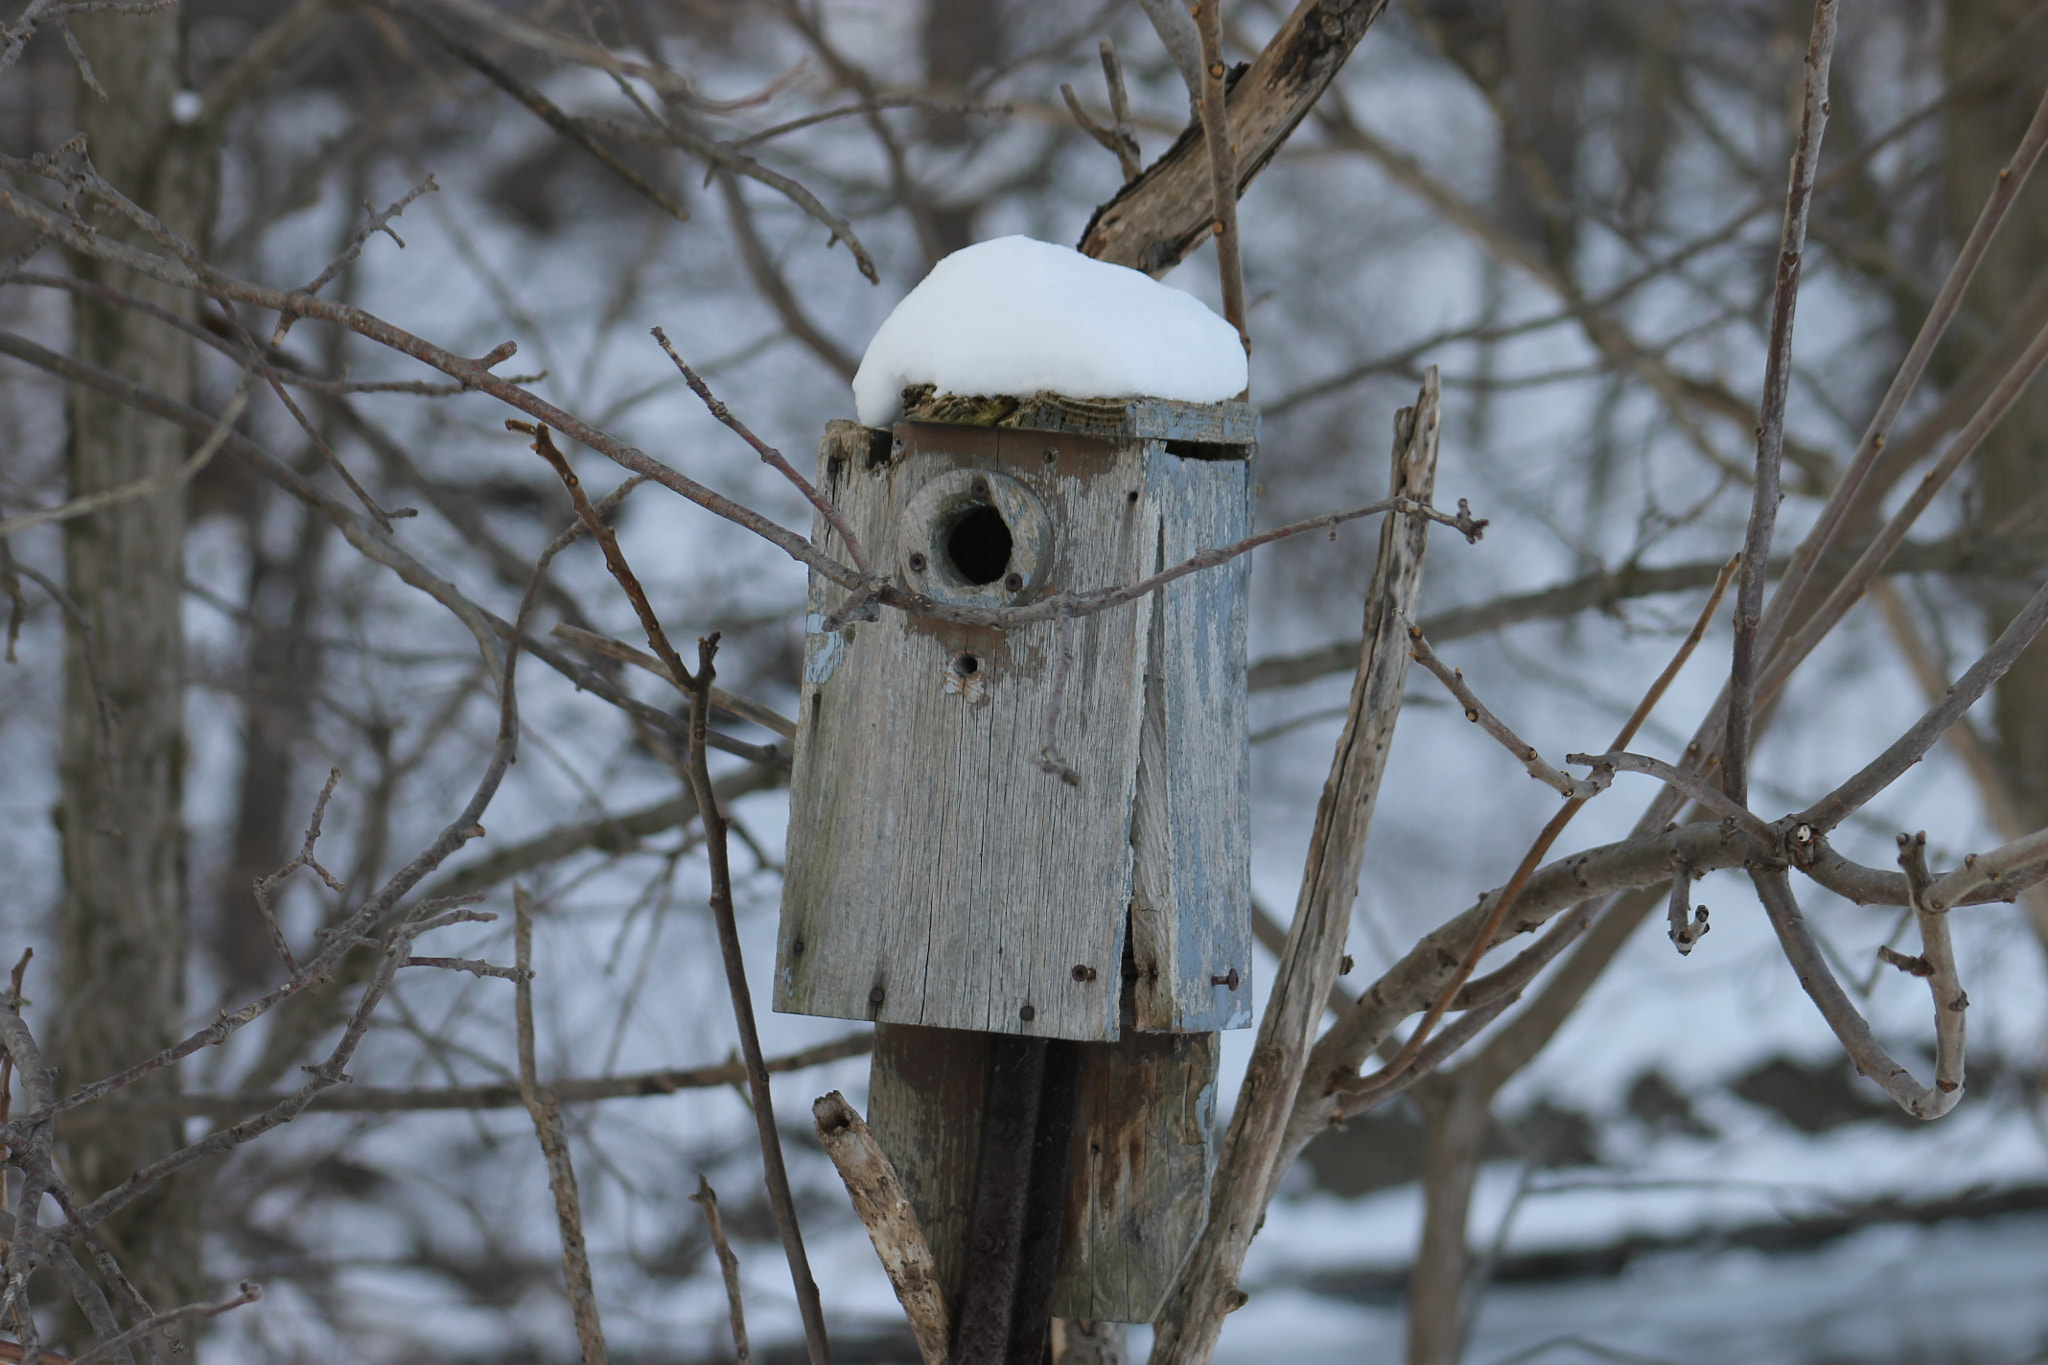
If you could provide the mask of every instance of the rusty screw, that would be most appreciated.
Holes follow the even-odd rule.
[[[1226,976],[1211,976],[1212,984],[1225,986],[1232,991],[1236,991],[1241,983],[1241,979],[1238,969],[1232,966]]]
[[[1021,574],[1013,571],[1006,575],[1003,581],[1006,590],[1013,593],[1020,591],[1024,585],[1024,580]]]
[[[926,555],[921,552],[913,552],[908,559],[908,565],[911,571],[921,573],[927,568],[928,562]]]
[[[970,494],[977,498],[988,498],[990,491],[990,487],[986,479],[976,478],[970,486]]]
[[[1098,973],[1094,967],[1083,964],[1077,964],[1072,969],[1072,977],[1076,982],[1087,983],[1095,981]]]
[[[1021,1007],[1019,1013],[1020,1020],[1027,1023],[1031,1022],[1035,1017],[1035,1008],[1028,1004]]]
[[[797,939],[792,941],[791,946],[791,955],[794,957],[802,956],[805,950],[806,945],[802,939]]]
[[[869,992],[868,999],[871,1006],[879,1006],[884,1003],[885,993],[881,987],[875,987]]]

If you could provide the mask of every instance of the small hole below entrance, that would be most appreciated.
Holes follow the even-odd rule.
[[[970,507],[955,522],[946,539],[946,554],[953,567],[966,582],[977,586],[994,582],[1003,577],[1008,568],[1014,544],[1010,528],[994,505],[978,504]]]
[[[952,665],[955,672],[962,677],[972,676],[978,672],[980,665],[978,658],[971,653],[962,653],[955,658]]]

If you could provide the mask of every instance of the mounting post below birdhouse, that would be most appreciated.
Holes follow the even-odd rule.
[[[1245,660],[1248,560],[1240,558],[1103,611],[998,631],[892,611],[837,625],[849,592],[813,574],[774,997],[777,1010],[878,1023],[869,1124],[902,1175],[954,1306],[962,1358],[1005,1358],[966,1349],[975,1321],[1000,1337],[1003,1314],[1149,1322],[1205,1212],[1217,1031],[1251,1022]],[[834,421],[822,443],[818,483],[859,537],[878,573],[945,603],[998,608],[1129,584],[1250,532],[1257,412],[1244,402],[937,398],[913,392],[892,431]],[[829,553],[845,549],[821,516],[813,534]],[[1003,1301],[961,1318],[962,1294]]]

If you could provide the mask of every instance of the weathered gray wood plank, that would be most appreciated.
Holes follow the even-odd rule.
[[[1140,766],[1157,766],[1161,781],[1139,778],[1152,794],[1163,794],[1164,818],[1134,821],[1134,838],[1165,838],[1164,850],[1139,849],[1133,916],[1133,956],[1145,942],[1139,924],[1165,940],[1155,983],[1144,960],[1138,962],[1153,999],[1141,1007],[1139,1027],[1191,1031],[1244,1027],[1251,1021],[1251,949],[1248,826],[1249,753],[1246,720],[1246,626],[1250,561],[1242,557],[1217,569],[1177,580],[1159,592],[1148,643],[1147,718]],[[1148,484],[1160,518],[1159,564],[1172,565],[1205,548],[1235,542],[1251,532],[1252,472],[1248,462],[1183,459],[1154,444],[1148,456]]]
[[[898,612],[808,641],[775,1006],[793,1012],[1081,1039],[1117,1037],[1117,988],[1129,889],[1129,812],[1136,769],[1141,657],[1152,608],[1149,598],[1073,622],[1047,622],[1004,633],[912,618]],[[876,562],[903,574],[910,547],[929,544],[928,529],[893,524],[921,485],[954,469],[990,469],[1012,476],[1042,502],[1055,529],[1051,568],[1042,591],[1083,590],[1132,581],[1155,559],[1157,515],[1145,495],[1145,450],[1075,436],[903,423],[895,433],[903,448],[875,467],[871,451],[826,450],[821,476]],[[1057,746],[1082,783],[1066,786],[1031,762],[1046,743],[1046,711],[1061,651],[1069,651]],[[814,622],[840,604],[842,589],[818,587]]]

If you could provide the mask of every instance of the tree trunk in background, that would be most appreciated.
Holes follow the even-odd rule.
[[[214,879],[214,911],[205,933],[224,987],[233,995],[274,985],[285,973],[253,893],[254,884],[286,862],[301,837],[307,813],[304,796],[292,787],[296,749],[311,727],[322,651],[311,629],[326,527],[310,509],[288,509],[297,533],[287,554],[276,554],[266,545],[263,522],[277,500],[259,488],[247,510],[243,534],[250,558],[246,603],[249,612],[242,715],[243,749],[234,831],[228,861]]]
[[[1468,1227],[1471,1200],[1489,1125],[1494,1088],[1455,1074],[1429,1077],[1410,1092],[1424,1113],[1429,1142],[1423,1181],[1425,1207],[1424,1228],[1408,1291],[1407,1365],[1457,1365],[1463,1349],[1465,1301],[1471,1268]]]
[[[181,619],[185,489],[177,484],[64,524],[67,589],[90,624],[90,639],[73,629],[66,651],[60,766],[65,893],[57,921],[62,999],[53,1023],[62,1082],[68,1089],[149,1057],[182,1032],[187,939],[181,794],[183,764]],[[169,112],[184,75],[180,12],[73,18],[72,25],[107,99],[79,86],[74,107],[95,166],[112,184],[195,244],[204,229],[212,182],[196,137],[173,123]],[[102,1227],[131,1276],[158,1310],[199,1296],[201,1285],[198,1181],[190,1176],[169,1182]],[[71,496],[175,473],[189,448],[182,430],[76,387],[69,396]],[[158,322],[79,298],[73,309],[73,352],[82,360],[188,402],[195,381],[192,343]],[[162,1120],[95,1128],[67,1140],[65,1160],[80,1191],[96,1195],[179,1145],[181,1125]],[[79,259],[72,267],[190,318],[195,304],[174,289]],[[164,1094],[178,1084],[166,1071],[135,1088]],[[100,231],[133,237],[132,230],[102,213]],[[85,650],[93,650],[106,707],[97,696]]]
[[[1001,0],[927,0],[920,36],[928,89],[947,99],[967,100],[974,77],[1000,64],[1004,47],[1005,17]],[[975,241],[979,199],[949,200],[942,192],[915,214],[929,265]],[[974,131],[968,116],[953,110],[938,110],[927,116],[927,133],[931,141],[943,147],[957,147],[969,141]]]
[[[2048,69],[2048,45],[2037,31],[2024,54],[2014,53],[1994,78],[1962,94],[1950,104],[1947,195],[1952,238],[1965,236],[2042,96]],[[2022,528],[2003,525],[2017,513],[2034,529],[2048,522],[2042,496],[2048,485],[2048,387],[2038,379],[1988,438],[1977,460],[1973,518],[1984,533],[2010,534]],[[2048,648],[2037,641],[1998,685],[1994,698],[1997,749],[2021,821],[2027,830],[2048,824]],[[2048,177],[2036,172],[2012,210],[1977,275],[1966,307],[1993,330],[2007,321],[2026,291],[2048,268]],[[2010,46],[2012,31],[2034,6],[2021,0],[1948,0],[1943,57],[1951,80],[1987,53]],[[2008,622],[2020,598],[2005,591],[1986,598],[1988,631],[1994,634]]]

